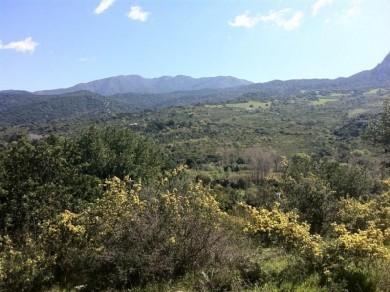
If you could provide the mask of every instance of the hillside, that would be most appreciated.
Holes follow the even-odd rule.
[[[377,65],[374,69],[361,72],[354,75],[350,77],[347,81],[351,87],[370,87],[368,86],[375,87],[390,87],[390,52],[381,63]]]
[[[36,95],[26,92],[20,93],[16,92],[0,93],[0,123],[11,124],[17,124],[43,122],[48,122],[57,119],[68,119],[78,117],[84,115],[109,114],[113,111],[119,112],[124,110],[128,111],[126,106],[115,101],[111,102],[102,96],[89,92],[83,91],[60,95]]]
[[[18,106],[27,105],[31,103],[40,102],[46,100],[50,98],[50,96],[44,96],[36,95],[32,93],[26,91],[14,90],[7,90],[5,91],[0,91],[0,112],[3,112],[14,106]]]

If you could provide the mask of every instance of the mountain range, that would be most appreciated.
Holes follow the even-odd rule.
[[[390,88],[390,54],[388,54],[383,61],[372,69],[360,72],[349,77],[333,79],[302,79],[283,81],[278,80],[262,83],[256,83],[228,76],[196,78],[181,75],[173,77],[145,78],[137,75],[117,76],[75,85],[68,88],[31,92],[15,90],[0,91],[0,123],[12,124],[48,121],[55,119],[64,119],[77,117],[81,115],[124,112],[133,112],[148,109],[156,109],[171,106],[183,106],[202,103],[214,103],[243,98],[261,99],[270,97],[280,99],[305,91],[320,90],[354,90],[374,88]]]
[[[193,78],[185,75],[172,76],[165,76],[157,78],[144,78],[138,75],[122,75],[93,81],[86,83],[81,83],[68,88],[49,90],[39,91],[35,93],[40,94],[61,94],[84,90],[108,96],[109,95],[120,94],[132,92],[133,93],[150,93],[154,94],[159,93],[164,93],[180,91],[189,91],[207,89],[221,89],[248,85],[253,82],[229,76],[224,76],[197,78]]]
[[[255,83],[245,80],[229,76],[224,76],[197,78],[182,75],[174,76],[165,76],[157,78],[144,78],[138,75],[117,76],[78,84],[68,88],[38,91],[34,93],[41,95],[49,95],[62,94],[80,91],[88,91],[107,96],[118,94],[134,93],[151,94],[161,94],[181,91],[214,90],[218,89],[221,90],[239,87],[244,90],[249,90],[256,89],[281,92],[294,89],[303,90],[336,89],[356,89],[372,87],[386,87],[390,86],[390,52],[381,63],[371,70],[363,71],[346,78],[345,77],[334,79],[302,79],[282,81],[278,80],[262,83]]]

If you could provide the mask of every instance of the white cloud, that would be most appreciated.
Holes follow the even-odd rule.
[[[38,44],[37,42],[33,41],[32,37],[28,37],[23,40],[19,41],[10,42],[6,44],[2,44],[0,40],[0,49],[7,49],[14,50],[18,52],[25,53],[33,53]]]
[[[139,6],[132,6],[128,14],[128,17],[133,20],[137,21],[146,22],[148,18],[150,13],[146,11],[145,11]]]
[[[333,2],[333,0],[317,0],[312,6],[312,15],[315,16],[318,14],[321,9],[332,4]]]
[[[249,12],[245,12],[244,14],[238,15],[234,18],[234,20],[229,22],[230,26],[234,27],[238,27],[251,28],[255,26],[258,22],[258,17],[254,16],[253,17],[249,15]]]
[[[94,13],[96,14],[100,14],[102,13],[110,7],[115,1],[116,0],[101,0],[101,1],[97,7],[95,8]]]
[[[249,12],[236,16],[234,20],[228,23],[234,27],[238,27],[251,28],[255,26],[260,22],[268,23],[272,23],[288,31],[293,30],[299,27],[304,16],[304,13],[301,11],[297,11],[293,13],[291,9],[284,9],[277,11],[271,11],[266,15],[250,16]]]
[[[299,27],[303,18],[304,14],[302,11],[298,11],[292,14],[290,9],[282,9],[284,10],[276,11],[271,11],[268,15],[262,16],[260,17],[260,21],[265,22],[270,22],[275,24],[280,27],[281,27],[286,30],[293,30]],[[290,17],[286,15],[291,15]]]

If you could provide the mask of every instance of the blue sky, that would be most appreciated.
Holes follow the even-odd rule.
[[[81,82],[122,74],[137,74],[147,77],[184,74],[196,77],[207,76],[230,75],[258,82],[281,79],[346,76],[374,66],[381,61],[390,50],[390,0],[385,0],[0,0],[0,89],[18,89],[33,90],[66,87]]]

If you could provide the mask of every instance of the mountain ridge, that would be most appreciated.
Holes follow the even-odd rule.
[[[36,91],[34,93],[43,95],[52,94],[61,94],[75,91],[86,90],[106,96],[131,92],[134,93],[149,93],[153,94],[160,93],[166,93],[180,91],[190,91],[204,89],[220,89],[243,86],[251,84],[253,82],[231,76],[224,76],[208,77],[194,78],[186,75],[164,76],[153,78],[145,78],[139,75],[131,74],[133,75],[119,75],[77,84],[71,87],[58,89]]]
[[[347,77],[340,77],[333,79],[322,78],[304,79],[295,79],[283,81],[281,80],[274,80],[262,83],[257,83],[246,86],[253,90],[263,90],[280,94],[297,92],[301,90],[327,90],[331,89],[336,90],[342,90],[361,89],[373,87],[390,87],[390,53],[388,53],[384,59],[372,69],[362,71]]]

